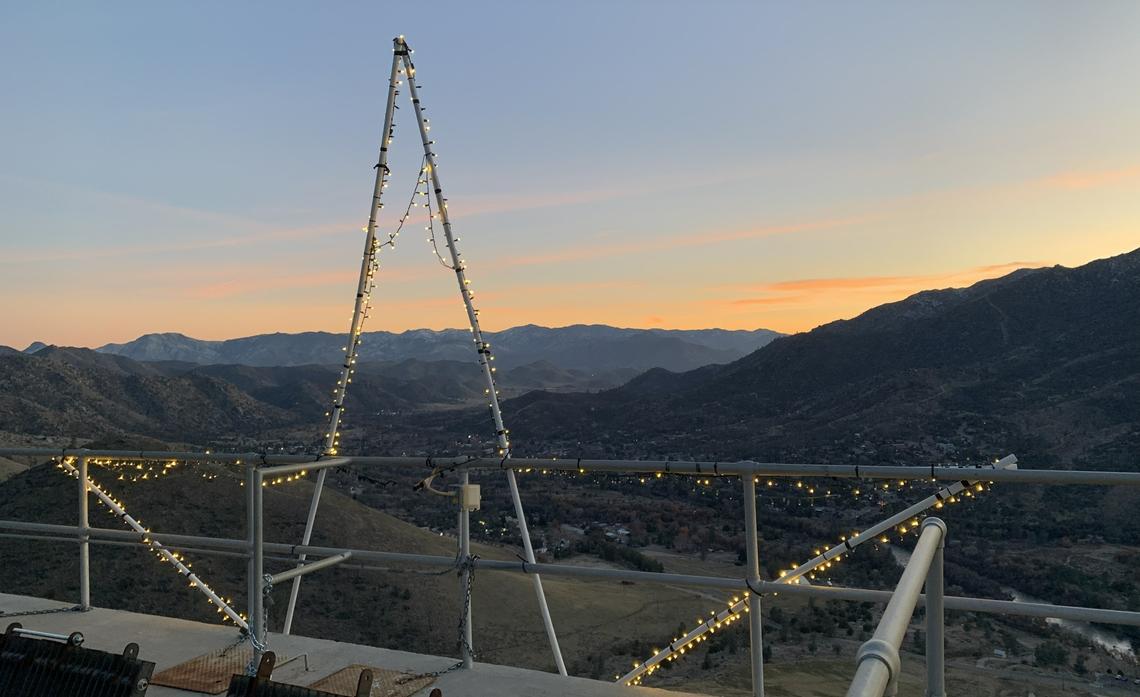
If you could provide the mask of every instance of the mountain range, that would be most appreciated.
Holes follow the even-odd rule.
[[[1011,452],[1036,458],[1036,463],[1135,468],[1140,445],[1140,258],[1139,250],[1075,268],[1055,267],[1019,271],[966,288],[926,291],[805,333],[781,337],[735,361],[676,372],[660,367],[604,375],[551,362],[501,365],[504,410],[516,443],[534,453],[590,452],[628,457],[657,456],[882,462],[974,461]],[[259,366],[171,361],[142,362],[116,353],[46,347],[30,355],[12,351],[0,355],[0,430],[52,434],[135,433],[186,441],[320,423],[336,373],[333,365]],[[361,361],[349,398],[352,425],[412,445],[453,447],[461,436],[487,432],[486,408],[462,408],[478,403],[483,388],[470,361],[368,360]],[[554,330],[524,326],[501,334],[529,339],[507,340],[496,347],[518,359],[566,331],[550,349],[555,358],[583,361],[565,346],[589,353],[589,342],[566,337],[613,336],[632,345],[659,334],[589,327]],[[289,344],[288,335],[271,335],[263,345]],[[423,340],[428,333],[408,332],[403,341]],[[724,343],[702,351],[731,350]],[[232,345],[258,345],[256,337]],[[666,332],[662,339],[689,342]]]
[[[753,352],[781,334],[763,328],[754,331],[713,329],[695,330],[634,329],[597,325],[575,325],[558,328],[527,325],[496,332],[485,332],[485,339],[492,344],[497,365],[503,370],[544,361],[563,369],[602,372],[621,370],[641,372],[656,367],[677,371],[688,370],[712,363],[727,363]],[[200,340],[176,333],[147,334],[127,343],[103,345],[95,350],[143,361],[179,361],[202,364],[233,364],[259,367],[339,364],[347,335],[322,332],[308,332],[296,334],[273,333],[219,341]],[[384,331],[366,332],[361,338],[360,361],[473,361],[474,352],[469,330],[451,329],[440,330],[418,329],[397,333]],[[25,351],[34,352],[44,347],[38,341]]]
[[[963,289],[927,291],[800,334],[783,337],[733,363],[677,373],[655,368],[618,388],[593,395],[557,395],[535,392],[506,403],[517,441],[589,443],[609,452],[628,452],[632,445],[644,453],[718,457],[789,458],[825,457],[872,461],[940,461],[1030,452],[1042,461],[1136,468],[1135,454],[1140,450],[1140,254],[1139,250],[1075,268],[1053,267],[1019,271]]]

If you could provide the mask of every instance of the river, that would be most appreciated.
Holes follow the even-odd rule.
[[[1112,633],[1089,623],[1055,618],[1046,618],[1046,623],[1080,635],[1106,650],[1117,657],[1135,662],[1137,657],[1129,639]],[[1009,587],[1002,586],[1002,590],[1010,595],[1015,602],[1037,603],[1052,604]],[[890,549],[893,559],[901,567],[905,567],[910,558],[910,552],[902,548],[892,545]]]

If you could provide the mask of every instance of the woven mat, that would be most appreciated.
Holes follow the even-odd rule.
[[[231,676],[235,674],[244,674],[245,669],[252,657],[252,647],[244,646],[227,650],[221,649],[189,660],[155,674],[151,679],[151,684],[208,694],[217,694],[227,691]]]
[[[337,671],[313,683],[309,687],[345,697],[355,697],[360,674],[365,669],[371,670],[373,675],[373,685],[371,695],[378,697],[408,697],[429,686],[435,681],[435,677],[417,677],[412,674],[359,664],[354,664]]]

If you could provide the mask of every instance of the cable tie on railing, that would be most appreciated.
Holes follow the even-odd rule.
[[[855,476],[856,480],[861,478],[859,472],[859,465],[857,464],[854,466]]]
[[[520,560],[523,573],[529,574],[530,572],[527,566],[529,562],[526,558],[516,552],[515,556]]]
[[[718,462],[714,462],[713,465],[714,476],[719,476],[718,466]]]
[[[745,578],[746,585],[751,592],[758,597],[761,597],[765,594],[755,589],[752,583],[751,579]]]

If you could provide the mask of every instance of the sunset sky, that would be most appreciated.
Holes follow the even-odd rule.
[[[404,33],[413,47],[442,178],[485,328],[600,323],[634,327],[807,329],[928,288],[961,286],[1023,266],[1076,265],[1140,246],[1140,2],[762,3],[599,2],[5,3],[0,18],[0,344],[22,348],[32,341],[93,346],[166,330],[214,340],[270,331],[347,330],[368,212],[393,36]],[[418,221],[384,257],[369,330],[466,326],[453,274],[437,264]],[[403,92],[382,231],[390,230],[414,185],[419,162],[413,114]]]

